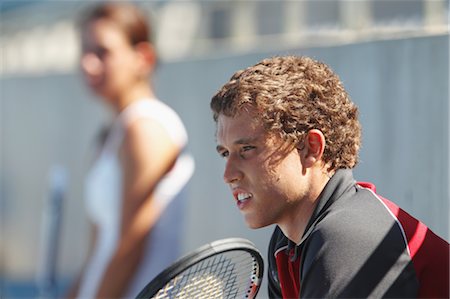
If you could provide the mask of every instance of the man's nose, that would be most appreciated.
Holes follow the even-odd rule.
[[[230,156],[227,160],[223,176],[225,183],[230,184],[238,181],[242,179],[243,175],[242,171],[237,166],[236,159]]]
[[[99,57],[96,54],[92,53],[84,53],[81,59],[81,66],[84,72],[88,75],[92,76],[96,76],[100,75],[103,71],[103,64]]]

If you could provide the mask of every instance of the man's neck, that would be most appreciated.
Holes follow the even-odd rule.
[[[320,171],[313,174],[310,181],[309,191],[307,195],[293,204],[292,212],[281,222],[278,225],[286,237],[297,244],[299,244],[314,211],[319,201],[322,192],[331,177],[331,174]]]

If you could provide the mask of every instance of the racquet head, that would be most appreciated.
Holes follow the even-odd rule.
[[[151,281],[145,287],[138,295],[136,299],[163,299],[168,298],[177,299],[206,298],[210,299],[219,298],[255,298],[262,280],[264,268],[263,259],[256,247],[250,241],[240,238],[229,238],[212,242],[203,246],[183,257],[167,268]]]

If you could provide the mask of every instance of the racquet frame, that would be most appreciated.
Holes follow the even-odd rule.
[[[151,298],[156,295],[159,291],[161,289],[174,278],[189,268],[202,261],[215,255],[231,251],[244,251],[249,253],[255,260],[259,267],[257,273],[257,284],[252,287],[252,296],[248,298],[254,298],[258,292],[262,279],[264,271],[264,263],[261,255],[252,242],[242,238],[228,238],[215,241],[202,246],[181,258],[167,268],[154,278],[151,282],[146,285],[136,298],[137,299],[146,299]],[[251,272],[249,268],[249,273]]]

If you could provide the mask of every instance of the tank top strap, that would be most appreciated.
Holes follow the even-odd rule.
[[[174,143],[178,145],[182,149],[186,146],[188,139],[186,130],[180,118],[174,110],[164,103],[156,99],[142,99],[131,104],[121,111],[115,120],[105,143],[104,150],[108,151],[112,150],[115,151],[123,141],[125,128],[135,121],[142,118],[149,118],[159,123],[166,131]]]
[[[140,100],[131,104],[126,107],[119,113],[115,119],[112,124],[103,148],[106,151],[116,151],[122,142],[123,141],[125,128],[135,120],[141,117],[150,117],[149,111],[151,110],[148,103],[154,102],[147,99],[148,100]]]
[[[120,121],[122,125],[126,126],[136,120],[140,118],[146,117],[150,118],[154,117],[155,112],[153,111],[157,109],[157,99],[144,99],[135,102],[129,105],[120,113],[118,117],[118,121]]]
[[[122,130],[136,120],[142,118],[149,118],[159,123],[166,131],[174,143],[178,145],[181,149],[187,144],[187,132],[178,114],[170,107],[164,103],[156,99],[144,99],[135,102],[130,105],[119,115],[118,120],[122,126]]]

